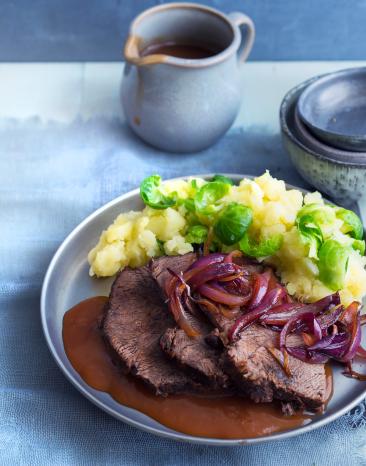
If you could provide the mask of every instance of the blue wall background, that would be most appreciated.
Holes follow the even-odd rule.
[[[120,61],[123,42],[127,34],[129,23],[137,13],[150,6],[165,2],[153,0],[0,0],[0,61]],[[212,0],[202,2],[227,12],[241,10],[251,16],[255,22],[257,30],[257,38],[250,60],[321,60],[366,59],[366,0]]]

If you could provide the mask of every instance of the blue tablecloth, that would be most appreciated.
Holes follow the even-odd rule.
[[[198,446],[180,443],[153,436],[119,422],[98,409],[79,394],[64,377],[51,357],[43,337],[39,313],[40,288],[47,265],[60,242],[83,218],[105,202],[137,186],[142,178],[155,171],[165,177],[210,172],[223,172],[259,174],[267,167],[275,175],[291,183],[305,186],[286,158],[278,135],[264,134],[259,129],[245,132],[234,130],[214,147],[199,155],[167,155],[145,146],[115,119],[76,121],[71,125],[51,123],[43,124],[37,119],[21,122],[10,120],[0,122],[0,386],[0,465],[7,465],[196,465],[318,465],[353,465],[366,464],[366,426],[365,405],[360,405],[354,412],[315,432],[285,441],[248,447],[223,448]]]

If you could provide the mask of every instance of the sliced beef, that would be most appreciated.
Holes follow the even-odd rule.
[[[167,329],[160,341],[161,347],[165,353],[189,373],[194,374],[203,383],[213,389],[222,389],[226,390],[230,385],[229,378],[224,372],[221,366],[220,358],[222,350],[206,343],[205,337],[209,335],[213,329],[209,322],[201,319],[195,319],[195,328],[199,329],[201,336],[195,338],[191,338],[182,330],[176,327]],[[169,269],[177,273],[185,271],[196,259],[196,255],[192,253],[181,256],[165,256],[152,261],[151,266],[152,274],[164,293],[166,280],[172,278],[168,270]]]
[[[214,347],[207,344],[204,337],[190,338],[183,330],[176,328],[170,328],[165,332],[160,341],[161,346],[163,350],[168,356],[178,362],[180,366],[195,374],[201,382],[217,390],[230,388],[231,384],[232,385],[228,376],[223,370],[220,363],[220,359],[222,350]]]
[[[179,393],[194,393],[207,392],[207,388],[203,386],[184,371],[180,370],[174,362],[168,359],[159,346],[160,336],[169,328],[175,325],[161,296],[160,290],[152,276],[148,267],[143,267],[135,270],[127,268],[120,273],[113,284],[102,327],[104,338],[112,350],[116,359],[126,373],[131,373],[151,387],[158,394],[163,395]]]
[[[242,312],[239,308],[237,311],[232,311],[232,316],[229,318],[220,313],[214,313],[203,305],[201,305],[201,311],[205,314],[207,318],[215,328],[215,334],[221,339],[224,344],[228,343],[227,335],[229,330],[232,326],[237,318],[241,316]]]
[[[295,409],[306,408],[313,410],[321,409],[327,399],[327,384],[324,364],[308,364],[289,355],[289,366],[291,373],[290,378],[286,375],[280,364],[274,357],[267,348],[278,347],[279,334],[271,330],[258,325],[252,325],[243,332],[237,342],[229,346],[224,357],[224,368],[233,378],[239,388],[248,393],[255,402],[270,402],[275,399],[290,403]],[[281,357],[280,350],[274,349],[280,359]]]

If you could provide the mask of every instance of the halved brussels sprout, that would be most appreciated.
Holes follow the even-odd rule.
[[[187,234],[185,238],[186,241],[192,244],[199,244],[204,243],[207,237],[208,232],[208,228],[206,226],[202,225],[192,225],[188,230]]]
[[[336,291],[343,288],[348,265],[350,250],[350,247],[341,245],[338,241],[331,239],[327,239],[322,245],[319,251],[319,260],[318,264],[319,274],[319,279],[332,290]]]
[[[214,204],[228,193],[230,189],[230,185],[217,181],[213,181],[215,182],[210,182],[202,186],[197,192],[194,198],[195,208],[197,213],[204,215],[208,215],[216,213],[219,209]]]
[[[341,229],[343,233],[347,234],[357,240],[362,240],[363,236],[363,226],[361,221],[357,214],[350,210],[342,208],[336,208],[336,217],[343,221],[343,225]]]
[[[157,209],[166,209],[176,204],[174,197],[167,196],[162,193],[160,189],[161,181],[161,177],[158,175],[151,175],[143,180],[140,186],[140,195],[144,203],[152,208]]]
[[[259,258],[272,256],[276,252],[281,248],[283,240],[283,234],[276,234],[266,239],[264,239],[258,242],[254,240],[246,233],[239,243],[240,250],[249,256]]]

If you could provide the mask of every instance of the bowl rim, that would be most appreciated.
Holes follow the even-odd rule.
[[[290,106],[294,100],[294,96],[311,84],[317,80],[334,73],[327,73],[325,74],[317,75],[306,80],[300,83],[288,91],[283,98],[281,103],[279,112],[281,131],[290,141],[309,155],[322,161],[345,167],[354,168],[366,168],[366,160],[358,159],[360,160],[346,162],[333,157],[320,154],[309,148],[298,139],[287,123],[287,119]],[[301,94],[295,98],[298,99]]]
[[[299,110],[296,104],[294,109],[293,109],[294,127],[297,134],[297,139],[305,145],[309,144],[309,149],[316,150],[321,150],[320,155],[324,155],[326,157],[328,152],[330,157],[332,157],[332,153],[341,160],[346,162],[348,161],[357,160],[358,157],[364,157],[366,162],[366,152],[361,152],[349,151],[335,147],[331,146],[320,140],[316,138],[304,122],[303,122],[299,113]]]
[[[366,66],[361,67],[357,67],[344,69],[322,75],[321,77],[307,86],[299,97],[297,105],[299,115],[304,123],[315,131],[319,132],[327,136],[332,136],[348,143],[352,146],[352,140],[356,140],[361,142],[366,143],[366,134],[361,134],[347,135],[343,133],[326,129],[312,122],[308,117],[305,110],[305,104],[310,95],[316,91],[317,87],[328,82],[330,87],[333,81],[338,78],[346,78],[355,75],[365,75],[365,81],[366,79]]]

